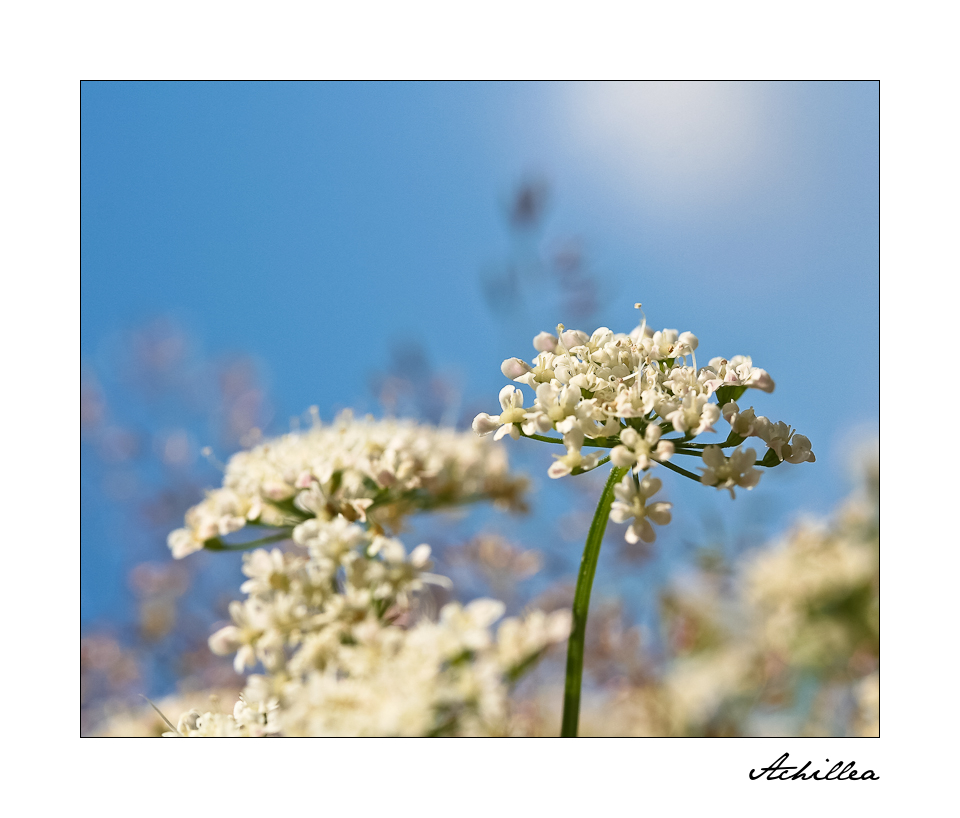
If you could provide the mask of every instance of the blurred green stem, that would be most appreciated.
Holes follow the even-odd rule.
[[[292,532],[292,528],[286,527],[280,533],[240,544],[227,544],[219,537],[210,538],[204,542],[204,548],[213,551],[242,551],[291,538]]]
[[[614,496],[614,487],[627,472],[626,468],[614,467],[611,471],[599,501],[587,538],[581,562],[572,611],[572,628],[568,643],[568,648],[561,737],[577,737],[586,625],[592,585],[602,541]]]

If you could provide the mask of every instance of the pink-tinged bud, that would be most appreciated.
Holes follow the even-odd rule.
[[[308,488],[314,480],[313,474],[308,470],[304,470],[298,477],[295,483],[295,487],[299,489]]]
[[[557,342],[557,337],[547,332],[541,332],[534,338],[533,343],[535,349],[539,352],[553,352],[556,350]]]
[[[775,385],[774,381],[766,371],[762,369],[754,369],[750,377],[747,385],[765,392],[770,393],[774,391]]]
[[[504,375],[512,380],[516,379],[528,372],[532,371],[532,367],[527,364],[518,358],[514,357],[504,361],[501,366],[501,371]]]
[[[568,350],[578,346],[585,345],[590,338],[584,332],[577,330],[567,330],[562,333],[561,339],[564,345]]]

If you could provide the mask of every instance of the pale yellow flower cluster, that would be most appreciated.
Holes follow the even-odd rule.
[[[879,735],[879,552],[878,473],[871,474],[869,495],[848,501],[833,520],[802,522],[781,541],[745,556],[740,564],[727,570],[704,569],[664,592],[662,614],[668,657],[660,669],[638,674],[625,660],[619,678],[631,675],[638,681],[585,696],[581,724],[581,735]],[[550,734],[554,727],[548,697],[518,704],[511,728],[521,734]]]
[[[371,615],[353,626],[346,639],[342,628],[322,628],[305,638],[286,665],[269,674],[251,676],[233,715],[193,710],[181,717],[175,734],[192,737],[285,735],[292,736],[389,736],[504,735],[508,728],[510,686],[549,645],[565,640],[570,630],[569,612],[534,612],[523,618],[506,618],[494,634],[490,626],[503,614],[503,603],[481,598],[464,607],[455,602],[444,606],[436,623],[425,619],[406,629]]]
[[[210,648],[219,655],[234,654],[237,673],[260,664],[265,672],[250,677],[233,713],[189,711],[180,718],[170,736],[360,735],[492,735],[505,731],[509,687],[550,645],[565,639],[570,629],[570,614],[533,612],[520,619],[505,619],[494,634],[492,626],[505,613],[502,602],[479,599],[462,608],[457,602],[443,606],[437,622],[418,616],[417,595],[425,583],[450,584],[430,572],[430,548],[423,543],[408,554],[402,542],[386,533],[412,511],[453,506],[481,498],[517,504],[522,483],[508,473],[504,454],[470,435],[394,421],[355,421],[343,414],[334,425],[283,437],[231,458],[223,487],[187,516],[188,527],[170,537],[175,553],[180,539],[203,544],[222,535],[192,524],[222,513],[216,531],[234,530],[249,521],[280,526],[298,548],[291,551],[258,549],[244,556],[245,600],[230,603],[231,624],[211,635]]]
[[[850,500],[831,523],[808,522],[797,527],[783,542],[749,556],[741,570],[738,601],[733,619],[721,623],[714,613],[712,626],[721,633],[714,644],[678,660],[664,679],[676,727],[703,725],[732,702],[757,704],[764,694],[776,697],[788,679],[818,679],[822,693],[805,718],[809,732],[830,732],[830,697],[855,697],[860,712],[854,730],[872,735],[878,715],[879,605],[879,534],[877,510],[875,503]],[[711,608],[719,613],[723,606],[716,604]]]
[[[284,734],[358,736],[503,735],[507,728],[509,683],[524,669],[524,664],[551,644],[565,639],[569,631],[569,615],[563,611],[548,616],[538,611],[524,619],[511,618],[501,622],[495,638],[490,626],[503,614],[503,604],[492,600],[477,600],[464,607],[454,602],[443,608],[438,622],[422,621],[410,629],[368,626],[358,629],[357,643],[341,647],[334,663],[307,673],[297,683],[288,683],[283,693],[286,706],[283,716]]]
[[[167,541],[176,559],[206,547],[218,547],[222,538],[249,525],[293,528],[312,518],[368,522],[378,529],[396,529],[404,515],[418,510],[443,508],[486,498],[503,507],[518,507],[525,482],[509,474],[504,451],[464,433],[397,420],[356,419],[346,410],[329,426],[316,421],[308,431],[290,433],[234,455],[227,463],[222,488],[209,491],[205,499],[186,514],[186,526],[171,533]]]
[[[656,503],[659,513],[645,514],[646,504],[632,502],[641,487],[641,474],[659,464],[705,485],[729,490],[733,497],[735,487],[753,489],[762,475],[756,467],[816,461],[809,440],[784,423],[756,416],[752,406],[742,413],[735,401],[750,388],[772,393],[775,382],[765,370],[754,366],[749,356],[713,357],[705,367],[698,367],[695,354],[700,342],[693,333],[667,329],[654,332],[644,322],[629,333],[616,333],[604,326],[590,334],[558,325],[556,336],[543,331],[532,340],[537,356],[529,363],[516,357],[505,360],[500,369],[507,378],[534,391],[533,404],[525,407],[525,396],[519,386],[507,385],[499,394],[501,414],[477,414],[472,427],[478,435],[526,437],[563,445],[567,453],[556,456],[547,473],[552,478],[581,474],[608,462],[632,472],[623,478],[621,493],[631,493],[630,501],[621,497],[617,522],[629,518],[628,508],[636,510],[636,521],[628,530],[628,542],[655,540],[651,521],[663,526],[670,521],[669,503]],[[732,427],[726,439],[711,445],[693,441],[701,435],[714,432],[722,415]],[[668,462],[684,456],[702,459],[701,476]],[[768,453],[758,462],[756,448],[740,448],[748,437],[756,437],[767,445]],[[736,447],[728,456],[722,449]]]
[[[877,589],[879,566],[879,533],[871,530],[860,508],[851,505],[845,511],[837,527],[809,525],[800,527],[780,546],[757,555],[747,569],[745,597],[757,612],[757,620],[762,622],[762,642],[794,665],[815,668],[829,668],[848,657],[860,646],[877,644],[879,637],[879,613]]]
[[[568,448],[578,453],[586,440],[615,440],[625,447],[618,455],[645,471],[657,459],[666,460],[674,452],[667,440],[658,446],[655,460],[650,460],[650,449],[660,438],[644,435],[652,423],[662,432],[675,431],[689,439],[710,430],[721,415],[720,405],[708,401],[725,386],[722,400],[730,400],[750,387],[772,392],[775,384],[766,371],[753,366],[750,357],[713,358],[708,366],[697,370],[695,360],[698,339],[692,333],[666,329],[652,333],[645,322],[630,333],[616,333],[603,326],[590,335],[558,326],[557,336],[542,332],[533,340],[538,355],[531,365],[516,357],[502,362],[503,375],[536,391],[533,406],[524,409],[524,397],[515,387],[506,387],[500,392],[501,415],[479,414],[472,427],[481,436],[495,431],[497,437],[542,434],[554,431],[561,433]],[[557,478],[574,470],[593,468],[598,458],[552,467],[549,476]],[[638,456],[637,442],[647,443]],[[632,430],[624,440],[621,435],[626,429]]]

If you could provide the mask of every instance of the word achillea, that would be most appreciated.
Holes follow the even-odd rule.
[[[553,478],[580,474],[611,461],[613,465],[587,538],[573,606],[573,625],[569,640],[562,736],[577,735],[585,631],[591,587],[607,518],[620,522],[632,521],[625,538],[632,543],[655,540],[654,525],[667,525],[671,519],[671,503],[650,501],[663,484],[649,472],[658,465],[704,485],[728,490],[735,498],[735,486],[751,490],[759,481],[762,467],[815,461],[809,440],[786,425],[755,414],[753,407],[743,410],[736,401],[750,388],[772,393],[775,384],[767,372],[752,365],[751,357],[715,358],[698,370],[695,355],[699,340],[692,333],[666,329],[654,333],[644,322],[627,335],[599,327],[592,335],[558,326],[556,335],[542,332],[532,340],[537,355],[530,364],[516,357],[504,361],[500,369],[506,377],[535,391],[532,406],[524,408],[524,395],[516,386],[504,386],[499,395],[502,411],[499,415],[479,414],[472,427],[480,435],[525,437],[563,446],[567,453],[557,456],[547,473]],[[727,438],[720,444],[696,442],[698,435],[715,432],[721,417],[731,427]],[[670,462],[677,455],[701,460],[700,476]],[[751,437],[767,447],[760,461],[755,448],[742,446]],[[597,450],[585,455],[584,448]]]
[[[234,654],[237,673],[261,663],[264,673],[250,676],[232,714],[189,711],[166,736],[351,735],[498,735],[507,729],[509,688],[552,643],[564,641],[570,630],[569,614],[534,611],[522,619],[506,618],[494,634],[490,628],[504,613],[504,604],[491,599],[444,606],[436,621],[419,615],[416,593],[424,584],[448,582],[430,572],[430,547],[420,544],[409,553],[393,535],[410,513],[489,499],[503,507],[519,506],[523,483],[509,474],[504,453],[469,434],[393,421],[356,420],[346,412],[330,427],[315,421],[309,432],[289,434],[233,456],[227,465],[223,485],[186,514],[187,526],[169,535],[173,555],[180,558],[200,549],[240,549],[292,539],[294,551],[256,549],[244,559],[246,600],[229,605],[233,623],[210,637],[211,650],[221,655]],[[230,545],[223,538],[250,525],[268,529],[267,537]]]

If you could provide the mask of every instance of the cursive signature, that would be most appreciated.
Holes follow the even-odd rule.
[[[758,773],[754,768],[750,772],[748,777],[752,780],[762,779],[765,774],[769,780],[880,780],[873,770],[857,771],[855,767],[855,762],[851,761],[844,765],[843,761],[836,762],[824,775],[820,769],[808,770],[813,762],[808,761],[801,767],[786,765],[790,753],[784,753],[771,765],[761,768]],[[830,759],[825,759],[828,764]]]

